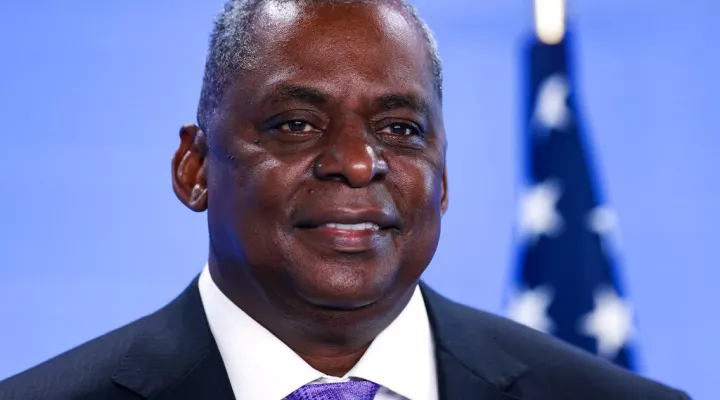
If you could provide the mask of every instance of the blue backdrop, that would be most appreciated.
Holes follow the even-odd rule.
[[[0,120],[3,143],[0,161],[0,380],[159,307],[179,292],[204,265],[207,249],[204,215],[188,212],[174,197],[170,184],[170,162],[181,123],[194,121],[208,34],[223,0],[90,1],[8,0],[0,2]],[[623,237],[621,274],[638,316],[639,367],[644,374],[687,390],[698,399],[714,399],[720,352],[720,315],[716,293],[720,275],[715,258],[720,236],[718,130],[720,3],[714,0],[575,1],[573,8],[575,57],[581,101],[604,192],[620,214]],[[521,46],[531,29],[530,1],[482,0],[417,0],[416,4],[437,34],[446,69],[445,118],[449,136],[450,210],[444,219],[441,246],[425,279],[450,298],[499,313],[517,252],[512,233],[521,167]]]

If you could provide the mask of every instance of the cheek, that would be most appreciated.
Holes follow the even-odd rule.
[[[270,160],[245,159],[243,163],[236,160],[226,162],[222,160],[212,160],[208,168],[209,210],[221,209],[225,219],[231,216],[235,219],[249,220],[266,201],[263,197],[265,186],[267,186],[268,176],[267,171],[272,169],[274,162]],[[252,167],[253,163],[257,163],[257,167]]]
[[[420,277],[427,267],[435,254],[440,238],[441,205],[442,185],[442,173],[440,169],[433,168],[431,164],[421,161],[416,161],[403,166],[402,173],[398,173],[396,185],[398,190],[397,194],[400,198],[399,205],[405,224],[405,231],[402,236],[402,245],[400,264],[404,266],[401,273],[403,281],[414,282]]]
[[[211,163],[208,170],[209,200],[208,216],[211,232],[222,232],[222,237],[215,237],[213,245],[219,246],[252,263],[278,263],[278,258],[282,253],[277,251],[282,244],[282,230],[286,194],[284,190],[287,186],[286,175],[282,173],[282,165],[274,158],[249,157],[241,158],[237,155],[233,161],[217,160]]]
[[[404,241],[406,246],[411,246],[413,250],[405,252],[409,264],[421,266],[426,266],[434,254],[439,240],[441,215],[442,179],[442,169],[434,163],[423,160],[413,159],[415,160],[399,160],[391,173],[395,174],[394,185],[397,191],[395,195],[402,214],[405,225]]]
[[[442,169],[431,162],[420,159],[399,159],[391,169],[391,173],[395,176],[393,183],[397,191],[396,195],[399,197],[398,203],[403,208],[403,212],[415,223],[419,220],[425,220],[429,223],[439,219],[441,212],[442,184]]]

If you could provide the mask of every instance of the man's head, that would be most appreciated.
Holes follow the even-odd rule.
[[[208,210],[211,256],[220,280],[232,281],[246,301],[266,301],[291,320],[311,315],[320,320],[332,312],[361,314],[368,318],[391,309],[409,293],[432,258],[439,238],[441,215],[447,205],[445,170],[445,136],[442,119],[440,66],[430,34],[405,2],[398,0],[377,1],[263,0],[232,2],[220,18],[212,38],[198,118],[200,126],[185,126],[181,132],[181,145],[173,160],[174,188],[179,198],[194,211]]]
[[[257,63],[253,33],[256,28],[253,23],[258,11],[268,0],[230,0],[217,20],[211,37],[197,117],[200,127],[204,127],[206,122],[212,115],[225,91],[239,73],[253,67]],[[442,66],[435,39],[429,28],[417,13],[415,8],[404,0],[274,0],[273,12],[280,18],[302,17],[296,14],[306,5],[333,5],[393,3],[403,12],[405,17],[420,30],[425,40],[437,91],[442,97]]]

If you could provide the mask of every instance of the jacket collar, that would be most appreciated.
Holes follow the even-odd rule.
[[[139,321],[144,327],[136,338],[112,377],[114,382],[147,399],[168,400],[187,400],[201,398],[217,400],[229,400],[234,398],[221,356],[209,328],[200,297],[196,278],[189,287],[177,298],[158,312]],[[452,302],[421,283],[421,288],[428,312],[436,345],[436,353],[440,399],[518,400],[506,392],[526,369],[525,365],[504,351],[495,340],[496,334],[483,320],[484,314]]]
[[[168,400],[186,400],[203,398],[222,400],[234,399],[232,391],[222,359],[211,333],[204,313],[196,278],[181,295],[158,312],[138,322],[144,325],[112,377],[114,382],[147,399]]]
[[[522,399],[507,392],[526,370],[527,366],[504,350],[496,341],[498,333],[493,330],[487,314],[453,302],[435,292],[422,282],[421,287],[426,304],[435,339],[436,345],[440,399],[458,399],[469,398],[487,400],[499,400]]]

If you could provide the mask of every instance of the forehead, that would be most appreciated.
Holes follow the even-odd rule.
[[[411,92],[427,98],[429,102],[435,101],[434,90],[434,79],[426,41],[421,31],[402,7],[396,4],[387,2],[346,4],[305,4],[293,1],[269,1],[264,3],[257,12],[253,22],[254,67],[243,76],[251,80],[252,86],[259,85],[270,86],[288,81],[314,86],[329,93],[347,98],[363,95],[380,95],[384,92]]]

